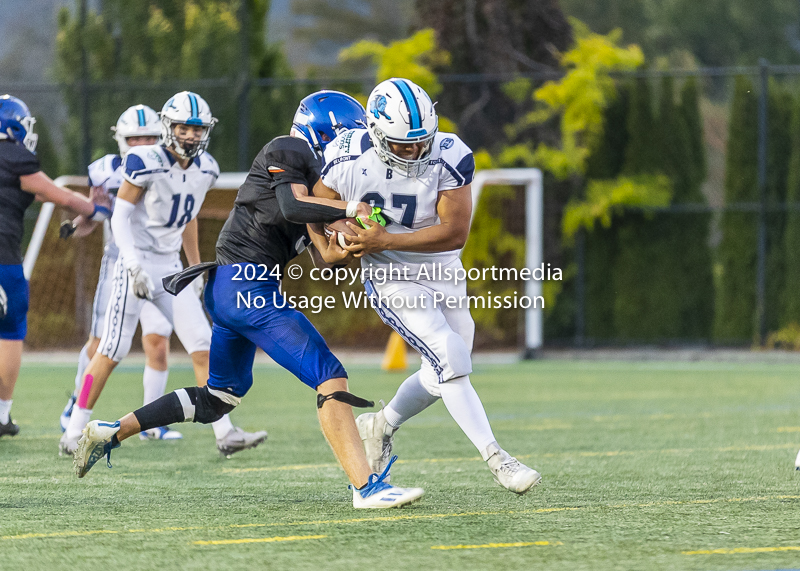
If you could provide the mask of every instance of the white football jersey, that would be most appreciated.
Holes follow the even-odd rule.
[[[108,154],[90,164],[88,168],[89,186],[102,188],[109,193],[112,203],[112,210],[114,205],[117,193],[123,182],[122,168],[122,159],[119,155],[113,154]],[[104,245],[106,253],[114,259],[118,253],[114,244],[110,226],[110,222],[107,220],[103,222]]]
[[[325,166],[322,171],[322,180],[325,185],[338,193],[343,200],[365,202],[382,208],[384,213],[392,222],[385,227],[389,233],[406,233],[440,224],[436,207],[439,192],[461,187],[471,183],[474,175],[474,160],[472,152],[455,134],[438,132],[433,142],[429,166],[420,178],[409,178],[389,167],[379,159],[366,129],[355,129],[343,133],[327,145],[325,152]],[[428,253],[385,251],[363,257],[362,265],[386,266],[391,263],[395,266],[408,266],[415,275],[420,264],[449,264],[457,261],[460,249],[447,252]]]
[[[194,158],[186,170],[182,169],[173,156],[161,145],[133,146],[123,160],[123,177],[129,182],[144,189],[144,197],[137,203],[131,219],[135,247],[141,250],[163,254],[180,252],[182,244],[182,235],[185,225],[197,216],[207,193],[219,177],[219,166],[210,154],[204,153]]]

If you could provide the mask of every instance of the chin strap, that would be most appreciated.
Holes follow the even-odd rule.
[[[317,405],[318,409],[321,409],[323,405],[327,400],[332,399],[359,408],[370,408],[374,407],[374,401],[369,401],[345,391],[336,391],[327,395],[317,394]]]

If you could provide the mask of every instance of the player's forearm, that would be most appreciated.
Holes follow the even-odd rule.
[[[461,225],[452,225],[443,223],[409,233],[386,233],[384,250],[391,250],[426,253],[445,252],[460,249],[465,245],[470,227]]]
[[[293,223],[306,224],[324,222],[330,222],[348,217],[348,202],[326,198],[308,197],[308,190],[305,186],[294,183],[282,183],[275,187],[276,195],[281,212],[286,220]]]
[[[124,264],[126,268],[130,268],[141,264],[135,246],[132,227],[130,221],[130,217],[135,208],[135,205],[122,198],[118,197],[115,206],[111,221],[112,232],[114,236],[114,240],[120,252]]]
[[[199,250],[199,232],[197,218],[186,224],[183,236],[183,249],[187,259],[188,264],[191,266],[201,263],[201,258]]]
[[[88,217],[93,215],[95,208],[94,203],[87,197],[81,194],[61,187],[55,184],[47,175],[40,171],[30,175],[25,175],[20,177],[20,184],[22,189],[35,195],[37,200],[44,202],[51,202]]]

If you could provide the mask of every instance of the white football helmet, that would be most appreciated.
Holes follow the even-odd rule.
[[[141,136],[159,137],[161,134],[161,127],[158,115],[153,109],[145,105],[136,105],[127,109],[119,118],[115,126],[110,129],[114,132],[114,137],[117,142],[119,147],[120,154],[123,158],[131,148],[127,143],[127,138]]]
[[[438,129],[438,120],[433,103],[428,95],[421,87],[406,79],[392,78],[381,83],[374,88],[369,97],[367,112],[368,131],[380,159],[387,165],[408,177],[414,178],[422,175],[428,167],[432,143]],[[422,151],[416,159],[404,159],[392,152],[389,143],[406,144],[423,143]]]
[[[175,95],[165,103],[160,114],[161,120],[161,143],[170,148],[182,158],[190,158],[200,155],[206,150],[210,140],[210,134],[218,120],[213,117],[209,106],[203,98],[192,92],[184,91]],[[184,124],[192,126],[204,126],[204,132],[200,140],[189,147],[179,144],[174,134],[173,125]]]

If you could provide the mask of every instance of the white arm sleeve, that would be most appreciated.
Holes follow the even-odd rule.
[[[113,214],[111,220],[111,227],[115,242],[120,252],[125,268],[129,269],[140,264],[134,243],[134,239],[130,221],[130,217],[135,208],[134,204],[118,197],[116,201]]]

